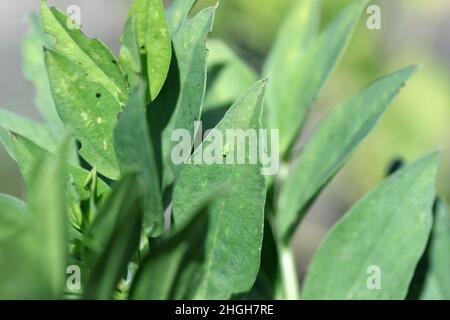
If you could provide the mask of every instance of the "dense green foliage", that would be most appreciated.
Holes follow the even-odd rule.
[[[195,0],[175,0],[165,12],[162,0],[133,0],[121,40],[122,46],[118,57],[101,41],[87,38],[78,28],[69,28],[65,14],[41,1],[41,15],[30,18],[32,31],[24,41],[25,73],[37,90],[35,103],[47,122],[43,124],[0,109],[0,139],[21,170],[27,189],[26,202],[4,195],[0,195],[0,298],[175,299],[235,299],[244,298],[299,299],[405,299],[409,291],[419,260],[429,259],[418,297],[450,299],[448,280],[450,233],[450,213],[446,204],[439,202],[434,208],[438,155],[432,154],[395,172],[354,205],[333,228],[313,259],[302,290],[299,289],[291,243],[295,231],[317,197],[374,127],[418,66],[410,66],[376,80],[339,105],[319,123],[300,153],[294,148],[310,110],[343,54],[367,4],[367,0],[356,0],[319,33],[320,0],[298,0],[283,23],[271,53],[264,65],[261,77],[218,39],[205,44],[212,29],[216,7],[206,8],[191,18],[190,13]],[[194,164],[175,164],[171,159],[173,130],[184,129],[194,136],[194,122],[201,119],[206,127],[225,134],[228,129],[280,129],[279,155],[282,169],[276,176],[263,177],[260,164],[209,164],[195,162],[197,155],[213,144],[207,135],[186,161]],[[381,288],[368,287],[368,270],[374,265],[381,271]],[[73,266],[80,270],[80,288],[69,286]],[[235,151],[226,145],[219,156],[228,159]],[[251,158],[249,147],[243,157]]]

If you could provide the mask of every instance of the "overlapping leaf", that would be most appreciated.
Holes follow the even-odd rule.
[[[146,86],[142,83],[133,93],[129,100],[127,106],[121,116],[114,136],[116,152],[122,173],[135,169],[139,172],[139,176],[138,180],[144,190],[145,203],[144,204],[144,227],[146,234],[151,237],[156,237],[162,234],[164,223],[163,218],[164,212],[161,195],[159,175],[153,149],[153,145],[150,136],[146,116]]]
[[[136,25],[136,33],[138,44],[146,70],[145,78],[148,80],[150,101],[155,99],[159,93],[166,79],[170,64],[171,58],[171,42],[162,0],[133,0],[130,7],[128,15],[129,22],[134,16]],[[126,30],[123,41],[126,47],[130,48],[130,42],[134,42],[135,38],[132,32]],[[129,28],[133,28],[132,24]],[[133,55],[135,55],[134,48]]]
[[[202,200],[222,183],[231,187],[230,192],[214,201],[208,209],[210,219],[207,237],[204,274],[196,292],[195,298],[206,299],[225,299],[241,297],[249,291],[257,277],[263,235],[265,192],[265,181],[260,171],[261,167],[257,164],[249,164],[249,148],[245,148],[245,164],[187,164],[182,171],[173,196],[173,216],[175,225],[183,225],[192,218],[192,212],[199,208]],[[226,129],[259,130],[265,81],[256,84],[228,111],[221,122],[215,128],[217,135],[225,135]],[[218,142],[214,142],[216,134],[210,134],[203,142],[201,146],[194,153],[191,160],[202,156],[202,152]],[[224,145],[223,154],[218,154],[226,160],[230,157],[235,157],[239,151],[231,146],[232,141],[223,141]],[[225,144],[230,146],[230,151],[226,149]]]
[[[143,74],[141,56],[141,50],[139,46],[138,34],[137,27],[137,19],[135,15],[133,15],[127,18],[124,29],[124,34],[121,39],[122,46],[121,47],[119,57],[119,63],[123,68],[127,75],[127,80],[131,87],[135,88]]]
[[[182,167],[174,164],[170,159],[170,153],[174,144],[171,140],[171,135],[175,129],[186,129],[194,136],[194,121],[199,121],[205,92],[207,68],[207,50],[205,46],[206,39],[212,28],[216,8],[206,8],[186,23],[182,29],[173,38],[174,54],[168,78],[162,91],[158,97],[150,107],[149,121],[153,140],[156,149],[161,149],[161,155],[157,155],[162,159],[160,165],[164,170],[162,181],[163,189],[171,185]]]

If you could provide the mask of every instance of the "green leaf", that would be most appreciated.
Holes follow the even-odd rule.
[[[171,35],[174,35],[183,26],[187,19],[190,12],[198,0],[173,0],[170,5],[166,11],[166,14]]]
[[[196,16],[187,22],[183,28],[176,35],[173,40],[174,48],[174,55],[169,76],[161,93],[150,107],[149,120],[153,140],[157,149],[162,149],[161,159],[164,170],[162,181],[163,190],[172,184],[182,167],[174,164],[169,157],[175,143],[171,141],[171,135],[175,129],[187,129],[193,137],[194,129],[194,122],[200,119],[202,105],[205,93],[207,68],[207,51],[205,44],[207,37],[211,31],[215,12],[215,8],[211,7],[203,10]]]
[[[236,55],[225,43],[218,39],[208,41],[207,46],[209,50],[208,63],[207,89],[202,114],[202,122],[204,130],[214,128],[221,119],[231,105],[235,103],[248,88],[257,81],[257,75],[254,70]]]
[[[89,39],[80,31],[79,26],[74,25],[72,29],[68,29],[68,23],[71,19],[56,8],[49,8],[45,1],[41,1],[41,17],[44,31],[53,38],[53,43],[51,49],[63,56],[72,63],[80,66],[86,74],[86,80],[93,82],[98,82],[98,85],[103,87],[113,98],[118,103],[122,104],[127,100],[128,86],[125,77],[119,67],[112,51],[103,43],[96,39]],[[56,105],[59,108],[57,99],[54,96]]]
[[[317,92],[307,92],[299,90],[303,83],[312,80],[311,74],[317,74],[321,72],[330,72],[321,70],[320,63],[324,63],[327,55],[333,54],[330,49],[320,48],[323,57],[316,57],[316,62],[309,66],[311,70],[305,70],[304,60],[307,54],[307,49],[312,50],[310,46],[316,36],[319,27],[320,13],[320,0],[296,0],[280,28],[274,45],[263,67],[263,73],[270,78],[265,99],[266,103],[267,120],[272,128],[280,128],[282,135],[282,146],[281,150],[283,154],[287,151],[288,144],[294,139],[299,129],[299,124],[304,116],[305,110],[311,103],[311,94],[317,94]],[[312,90],[318,90],[316,85]],[[295,117],[291,116],[295,113]]]
[[[45,157],[38,161],[33,171],[33,175],[30,180],[27,195],[27,200],[30,210],[34,216],[36,232],[35,240],[38,244],[39,258],[37,261],[42,264],[43,268],[42,272],[38,277],[45,279],[45,283],[49,286],[52,298],[61,298],[66,282],[66,267],[68,250],[67,219],[67,203],[66,188],[68,181],[66,167],[69,152],[68,143],[64,142],[58,149],[55,156]]]
[[[144,190],[144,224],[145,234],[151,237],[158,237],[162,232],[164,228],[164,210],[162,201],[159,176],[156,161],[153,150],[153,145],[149,133],[148,124],[146,118],[146,86],[142,83],[132,94],[115,130],[114,136],[116,153],[122,173],[132,170],[139,172],[139,177],[138,179]]]
[[[173,195],[173,217],[175,225],[182,225],[192,218],[192,214],[203,199],[221,184],[225,184],[231,188],[230,192],[214,201],[208,210],[210,221],[207,237],[204,275],[194,298],[205,299],[225,299],[241,297],[251,289],[258,273],[263,233],[265,194],[265,180],[260,171],[260,165],[249,163],[249,148],[245,148],[245,164],[187,164],[182,171]],[[260,121],[265,80],[254,85],[226,114],[216,128],[216,132],[225,136],[226,129],[259,130],[261,125]],[[214,136],[210,134],[193,154],[188,163],[202,155],[202,150],[216,143]],[[232,157],[236,158],[236,150],[232,147],[224,156],[224,162]]]
[[[92,267],[85,293],[86,299],[111,299],[119,281],[126,272],[128,264],[139,245],[141,225],[141,221],[142,201],[140,188],[135,187],[137,182],[135,173],[125,177],[118,183],[111,196],[100,210],[99,214],[92,227],[89,232],[90,248],[94,248],[94,251],[90,251],[89,262]]]
[[[127,79],[129,84],[133,88],[138,84],[140,80],[140,76],[143,76],[142,71],[142,63],[137,31],[137,27],[136,16],[130,16],[127,20],[125,26],[124,34],[121,39],[121,47],[119,57],[119,63],[124,69],[127,75]]]
[[[404,299],[417,264],[425,248],[432,225],[432,207],[435,196],[435,182],[438,166],[438,156],[433,154],[399,171],[386,180],[354,205],[332,229],[316,253],[310,265],[304,286],[303,299]],[[380,276],[380,289],[372,288],[374,277]]]
[[[447,204],[441,201],[438,201],[434,224],[426,254],[427,262],[427,271],[425,279],[424,287],[419,297],[421,300],[433,300],[437,299],[446,300],[450,300],[450,276],[449,272],[450,268],[450,210]]]
[[[16,114],[0,108],[0,126],[9,131],[15,132],[17,134],[27,138],[37,145],[51,152],[55,151],[57,143],[56,135],[52,129],[45,124],[36,121]],[[9,139],[5,131],[4,136],[3,135],[6,144],[10,145]],[[8,148],[12,157],[15,158],[14,152],[12,152],[11,148]]]
[[[60,127],[62,124],[52,97],[49,81],[45,65],[44,50],[43,48],[46,43],[45,35],[39,16],[33,13],[29,16],[30,32],[24,39],[22,43],[22,66],[25,78],[33,84],[36,92],[36,95],[34,100],[35,104],[45,119],[50,123]]]
[[[277,215],[277,228],[284,241],[289,241],[308,208],[322,189],[346,162],[352,152],[368,134],[376,124],[379,119],[389,106],[405,82],[416,70],[417,66],[411,66],[377,80],[376,81],[339,106],[324,119],[315,130],[310,140],[305,147],[298,160],[293,166],[285,184],[281,188],[279,199]]]
[[[138,45],[144,58],[144,64],[146,64],[149,89],[150,100],[154,100],[159,93],[166,79],[170,64],[171,58],[171,46],[170,37],[163,5],[162,0],[133,0],[129,10],[128,17],[135,16],[136,20],[137,34]],[[124,42],[135,41],[134,37],[131,39],[124,39]],[[131,33],[125,33],[124,38],[128,37]]]
[[[47,68],[55,101],[61,118],[65,126],[74,133],[75,138],[81,142],[80,155],[92,166],[105,176],[112,179],[118,179],[120,175],[113,144],[113,131],[118,121],[117,117],[121,110],[121,106],[100,82],[95,82],[77,65],[55,52],[47,50],[46,55]]]
[[[199,279],[198,276],[202,274],[202,263],[204,259],[204,251],[206,232],[208,229],[208,216],[206,210],[200,210],[187,225],[181,228],[169,238],[160,244],[156,249],[151,251],[143,261],[137,273],[132,286],[130,295],[130,299],[145,300],[187,299],[192,298],[193,291]]]
[[[286,157],[300,132],[306,117],[310,108],[345,51],[365,5],[368,0],[356,0],[347,8],[312,42],[310,40],[314,33],[317,25],[318,5],[317,1],[302,1],[294,9],[286,21],[278,38],[276,46],[270,56],[266,70],[271,79],[268,89],[267,102],[265,106],[265,119],[268,129],[280,129],[280,152],[282,156]],[[299,39],[296,41],[290,38]],[[291,36],[295,33],[296,37]]]
[[[319,27],[320,13],[320,0],[296,0],[280,27],[274,44],[268,57],[265,62],[264,71],[265,75],[271,75],[273,83],[268,85],[267,91],[267,95],[274,94],[273,99],[279,98],[284,89],[288,92],[296,92],[295,88],[285,89],[286,85],[289,85],[288,81],[297,75],[299,71],[292,66],[298,66],[299,60],[306,49],[316,36]]]

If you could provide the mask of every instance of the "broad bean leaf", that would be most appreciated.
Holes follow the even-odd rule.
[[[207,51],[205,44],[207,37],[211,31],[215,13],[215,8],[211,7],[203,10],[187,22],[184,26],[175,36],[173,40],[174,50],[174,56],[168,78],[162,92],[150,107],[149,119],[155,148],[163,150],[160,158],[164,171],[162,181],[163,190],[170,186],[177,177],[182,166],[174,164],[169,157],[174,145],[171,136],[175,129],[187,129],[194,136],[194,122],[200,119],[202,105],[205,93],[207,68]]]
[[[110,92],[98,81],[93,81],[80,66],[67,59],[54,51],[46,50],[46,63],[54,98],[61,118],[65,126],[74,133],[75,138],[81,142],[80,154],[91,166],[96,168],[98,172],[111,179],[118,179],[120,175],[113,144],[113,131],[118,121],[118,116],[121,111],[121,106]]]
[[[133,89],[139,83],[140,79],[143,75],[141,56],[141,50],[139,46],[138,36],[137,31],[137,20],[135,15],[128,17],[128,18],[125,24],[124,33],[121,38],[121,47],[119,57],[119,63],[123,68],[127,75],[127,81]]]
[[[438,155],[432,154],[400,170],[386,180],[356,203],[332,229],[316,253],[309,267],[303,290],[303,299],[404,299],[417,264],[425,249],[432,224],[432,208],[435,197],[435,182],[438,166]]]
[[[258,274],[263,233],[265,196],[266,189],[264,178],[261,174],[261,165],[249,163],[249,148],[245,147],[245,164],[225,164],[207,164],[202,162],[195,164],[187,164],[182,171],[173,195],[173,218],[175,225],[183,225],[192,218],[192,214],[206,196],[221,184],[225,184],[231,188],[230,192],[223,196],[217,198],[210,206],[208,210],[210,220],[207,233],[204,275],[199,283],[194,298],[205,299],[226,299],[243,297],[251,288]],[[218,145],[217,136],[225,136],[226,129],[259,130],[261,126],[260,121],[265,84],[265,80],[255,84],[236,104],[231,107],[222,120],[215,128],[215,133],[207,136],[188,161],[195,163],[195,159],[202,156],[203,150],[207,150]],[[222,141],[224,148],[220,150],[215,149],[215,154],[227,161],[244,151],[236,149],[236,144],[232,141]]]
[[[271,78],[265,111],[266,126],[271,129],[280,129],[280,152],[283,157],[288,158],[290,149],[294,143],[302,127],[310,108],[345,51],[365,5],[368,0],[356,0],[334,19],[317,38],[311,41],[317,25],[318,5],[316,1],[303,1],[292,11],[292,15],[288,17],[282,29],[282,33],[278,37],[277,45],[274,49],[266,67],[266,71]],[[289,43],[289,38],[294,34],[300,33],[299,37]]]
[[[274,44],[264,65],[264,73],[269,76],[270,75],[273,82],[268,84],[266,97],[273,94],[275,95],[270,99],[277,99],[277,95],[281,96],[283,92],[275,90],[287,90],[285,85],[289,85],[288,81],[293,77],[297,76],[298,70],[294,67],[298,66],[299,60],[306,49],[317,35],[320,19],[320,0],[296,0],[280,27]],[[296,92],[295,88],[289,88],[292,92]],[[278,85],[278,78],[281,83]]]
[[[136,32],[138,44],[146,69],[146,74],[145,76],[148,81],[149,87],[149,94],[150,100],[154,100],[159,93],[166,79],[171,60],[171,46],[170,37],[163,5],[162,0],[133,0],[129,9],[128,18],[135,17],[136,21]],[[131,32],[125,32],[123,43],[128,43],[136,40]],[[127,39],[130,35],[132,39]]]
[[[308,208],[321,190],[339,170],[353,151],[369,133],[392,102],[405,82],[416,70],[417,66],[410,66],[380,79],[371,84],[332,111],[318,126],[294,165],[285,183],[281,188],[278,205],[277,224],[280,235],[284,241],[288,242]]]
[[[113,53],[107,46],[97,39],[88,39],[80,30],[80,26],[78,26],[67,16],[56,8],[49,8],[45,1],[41,1],[41,16],[43,27],[45,32],[52,37],[52,42],[51,49],[63,56],[72,63],[80,66],[85,73],[88,81],[97,82],[115,99],[117,103],[123,104],[126,101],[128,92],[128,85],[125,77],[118,65]],[[54,101],[57,105],[59,101]]]

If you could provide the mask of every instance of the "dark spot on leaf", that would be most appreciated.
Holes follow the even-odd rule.
[[[101,97],[101,93],[96,93],[96,97],[99,98]]]
[[[114,60],[112,60],[112,63],[115,65],[117,65],[117,62]]]
[[[394,160],[393,160],[389,166],[387,173],[387,175],[390,175],[394,173],[400,169],[404,164],[403,160],[399,158]]]

